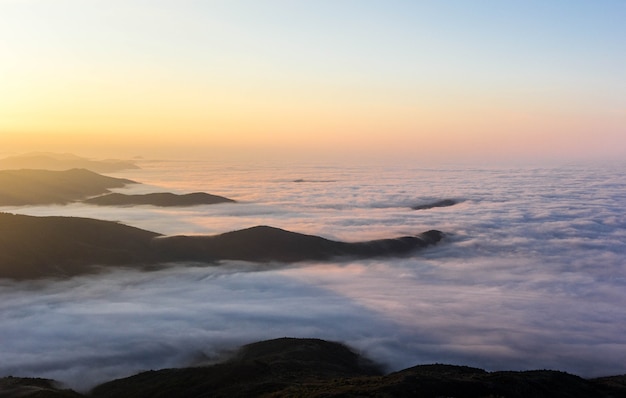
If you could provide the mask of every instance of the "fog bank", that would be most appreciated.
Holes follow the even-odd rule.
[[[394,370],[421,363],[463,364],[492,370],[559,369],[587,377],[625,373],[626,337],[626,262],[626,173],[620,168],[431,169],[379,170],[316,167],[287,170],[234,168],[226,169],[213,165],[193,166],[187,174],[169,164],[122,175],[151,184],[134,190],[166,187],[174,191],[198,190],[231,197],[240,203],[177,209],[161,209],[149,207],[105,209],[79,205],[11,209],[27,214],[77,215],[116,220],[166,234],[216,233],[263,224],[340,240],[362,240],[416,233],[433,228],[447,232],[446,240],[407,259],[262,266],[228,262],[219,268],[191,266],[144,273],[123,270],[63,281],[28,283],[0,281],[0,375],[51,377],[81,388],[143,370],[185,365],[214,358],[242,344],[275,337],[314,337],[344,342]],[[460,203],[450,207],[413,211],[412,206],[452,197]]]

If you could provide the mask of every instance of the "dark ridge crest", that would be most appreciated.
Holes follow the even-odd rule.
[[[241,260],[261,263],[274,262],[292,262],[318,260],[327,260],[344,257],[357,257],[361,258],[410,255],[416,250],[436,243],[444,237],[443,233],[433,230],[420,235],[353,243],[334,241],[317,236],[302,234],[268,226],[259,226],[212,236],[163,236],[158,233],[124,225],[116,222],[76,217],[39,217],[4,213],[0,213],[0,278],[29,279],[49,277],[66,277],[94,272],[96,267],[117,266],[129,266],[141,268],[172,262],[202,262],[217,265],[218,260]]]
[[[200,192],[179,195],[167,192],[131,195],[116,193],[112,193],[88,199],[83,202],[101,206],[121,206],[144,205],[149,205],[161,207],[188,206],[206,205],[222,203],[234,203],[235,201],[231,199],[216,195]]]

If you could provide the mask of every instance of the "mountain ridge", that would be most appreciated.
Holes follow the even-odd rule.
[[[166,207],[173,206],[192,206],[196,205],[235,202],[234,200],[224,197],[203,192],[197,192],[180,195],[168,192],[162,192],[132,195],[110,192],[114,188],[122,188],[128,185],[140,183],[129,179],[110,177],[82,168],[75,168],[67,170],[20,169],[16,170],[0,170],[0,206],[18,206],[81,203],[93,205],[113,206],[150,205]]]
[[[201,192],[196,192],[180,195],[168,192],[156,192],[158,193],[139,194],[131,195],[119,193],[111,193],[87,199],[82,202],[102,206],[121,206],[144,205],[150,205],[162,207],[208,205],[222,203],[234,203],[237,201],[224,197]]]
[[[0,170],[0,206],[14,206],[56,204],[65,204],[91,196],[108,193],[111,188],[121,188],[129,184],[136,184],[136,182],[128,179],[110,177],[102,175],[86,169],[73,169],[62,171],[31,169],[22,169],[18,170]]]
[[[95,272],[99,267],[114,266],[130,266],[142,268],[165,263],[180,262],[199,262],[216,265],[220,260],[238,260],[262,263],[275,262],[295,262],[311,260],[327,260],[343,257],[356,257],[360,258],[409,255],[415,250],[437,243],[445,236],[442,232],[433,230],[414,236],[359,242],[341,242],[267,226],[258,226],[211,236],[168,236],[115,222],[88,218],[55,216],[40,217],[6,213],[0,213],[0,277],[18,279],[34,279],[48,277],[67,277]]]
[[[0,397],[18,396],[9,394],[19,392],[21,397],[36,398],[82,397],[87,398],[131,398],[272,397],[422,397],[428,398],[445,397],[482,398],[495,397],[522,398],[614,398],[626,396],[626,375],[587,379],[568,373],[552,370],[510,371],[490,371],[460,365],[434,364],[418,365],[395,372],[385,373],[380,366],[342,343],[310,338],[297,338],[283,337],[248,344],[241,347],[230,357],[220,362],[205,366],[151,370],[103,383],[82,394],[59,386],[53,380],[9,377],[0,378]]]
[[[60,171],[77,168],[89,169],[95,172],[113,172],[131,169],[140,169],[133,161],[112,159],[98,160],[89,159],[68,153],[32,152],[28,153],[10,156],[0,159],[0,169],[40,169]]]

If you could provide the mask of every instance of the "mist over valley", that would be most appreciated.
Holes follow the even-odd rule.
[[[626,289],[626,4],[625,0],[581,1],[262,1],[168,1],[0,0],[0,109],[0,397],[302,397],[404,397],[612,398],[626,396]]]
[[[187,366],[202,358],[211,361],[243,344],[286,336],[340,341],[380,364],[389,372],[418,364],[447,363],[495,370],[559,369],[587,378],[626,373],[624,366],[624,263],[626,224],[623,211],[626,183],[619,169],[603,167],[497,168],[389,168],[305,166],[287,168],[208,162],[140,162],[141,169],[116,172],[112,177],[144,182],[112,190],[130,195],[157,192],[216,192],[237,202],[183,207],[134,206],[104,207],[74,201],[65,205],[2,206],[2,212],[40,217],[81,217],[119,222],[128,226],[169,235],[217,235],[262,224],[336,241],[356,242],[412,235],[435,228],[446,233],[445,240],[408,256],[361,259],[259,263],[224,259],[218,268],[193,261],[176,266],[171,262],[154,271],[120,268],[65,279],[1,280],[0,333],[3,337],[0,375],[43,377],[58,380],[80,390],[145,370]],[[457,204],[415,211],[411,208],[434,203],[452,197]]]

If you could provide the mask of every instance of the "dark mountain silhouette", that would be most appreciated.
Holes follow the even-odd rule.
[[[18,397],[33,398],[79,398],[84,396],[74,391],[61,387],[60,384],[52,380],[36,378],[5,377],[0,379],[0,398],[14,398]]]
[[[347,377],[366,375],[382,375],[382,367],[368,359],[361,356],[342,344],[318,339],[300,339],[283,337],[244,345],[227,362],[232,364],[250,362],[254,361],[269,364],[277,368],[284,368],[286,372],[292,372],[296,370],[303,374],[308,374],[334,376],[340,375]]]
[[[443,233],[432,230],[419,235],[354,243],[333,241],[320,237],[292,232],[269,226],[258,226],[213,236],[176,236],[159,238],[155,240],[164,256],[169,256],[183,260],[202,261],[210,261],[222,259],[261,262],[277,261],[282,262],[294,262],[310,260],[327,260],[339,257],[371,257],[408,255],[415,250],[435,243],[442,239]]]
[[[103,206],[119,206],[142,205],[150,205],[163,207],[178,206],[187,206],[204,205],[231,202],[232,203],[236,201],[224,197],[201,192],[179,195],[167,192],[161,193],[154,193],[134,195],[129,195],[118,193],[113,193],[88,199],[83,202]]]
[[[108,160],[91,160],[71,154],[44,153],[30,153],[7,157],[0,160],[0,169],[42,169],[59,171],[77,168],[83,168],[102,173],[114,172],[129,169],[138,169],[139,167],[131,161],[107,159]]]
[[[97,387],[91,392],[91,396],[99,398],[125,397],[197,397],[201,396],[222,397],[256,397],[288,390],[303,383],[308,383],[312,385],[324,384],[336,378],[346,379],[382,375],[381,370],[369,360],[357,354],[342,344],[313,339],[282,338],[247,345],[241,348],[233,358],[212,366],[177,369],[168,369],[141,373],[137,375],[103,384]],[[185,386],[174,380],[184,380],[188,382]],[[303,391],[294,391],[295,396],[300,396]]]
[[[510,371],[488,372],[472,367],[435,364],[415,366],[383,377],[380,384],[376,383],[372,386],[363,385],[351,390],[351,394],[366,394],[372,388],[379,394],[401,397],[409,396],[430,397],[499,397],[520,398],[533,397],[537,398],[564,397],[574,398],[579,397],[606,397],[603,384],[560,371],[540,370],[516,372]]]
[[[63,171],[37,170],[30,169],[23,169],[19,170],[0,170],[0,206],[10,206],[56,204],[64,204],[96,195],[108,193],[110,188],[119,188],[135,182],[130,180],[104,176],[85,169],[74,169]]]
[[[165,236],[114,222],[74,217],[39,217],[0,213],[0,277],[21,279],[71,276],[95,271],[94,266],[142,266],[155,265],[166,262],[191,261],[211,263],[226,259],[259,262],[292,262],[310,260],[326,260],[340,256],[364,257],[408,255],[414,250],[436,243],[443,237],[442,233],[434,230],[415,236],[352,243],[332,241],[324,238],[287,231],[277,228],[260,226],[213,236]]]
[[[113,222],[82,218],[68,217],[38,217],[0,213],[0,277],[23,279],[38,278],[48,276],[57,276],[74,275],[92,272],[90,265],[117,265],[150,263],[158,259],[153,255],[152,238],[159,234]]]
[[[340,343],[314,339],[280,338],[242,346],[230,359],[208,366],[148,371],[99,385],[82,397],[103,398],[122,398],[277,397],[420,397],[428,398],[445,397],[481,398],[496,397],[519,398],[614,398],[626,396],[626,375],[591,379],[584,379],[574,375],[558,371],[540,370],[518,372],[508,371],[489,372],[473,367],[437,364],[417,366],[385,375],[379,366]],[[0,378],[0,396],[49,397],[79,397],[77,393],[56,387],[52,381],[40,379]],[[21,395],[10,395],[10,391],[23,393]]]
[[[201,192],[179,195],[167,192],[138,195],[128,195],[117,193],[110,193],[109,188],[120,188],[136,182],[131,180],[104,176],[85,169],[75,169],[60,171],[25,169],[19,170],[0,170],[0,206],[44,205],[49,204],[65,204],[82,200],[85,203],[106,206],[150,205],[159,206],[188,206],[229,202],[235,202],[234,200],[219,196]]]
[[[336,182],[336,180],[315,180],[305,179],[299,178],[301,179],[297,179],[293,180],[293,182],[298,183],[327,183]]]
[[[424,204],[412,206],[411,208],[414,210],[424,210],[439,207],[447,207],[452,206],[458,203],[458,201],[451,199],[444,199],[442,200],[441,200]]]

